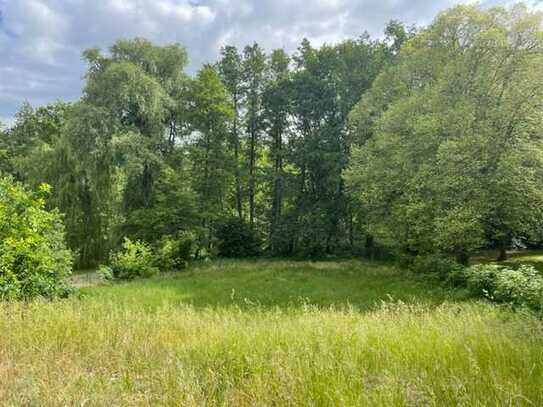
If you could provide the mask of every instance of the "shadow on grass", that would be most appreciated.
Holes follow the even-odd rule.
[[[310,262],[260,260],[253,261],[220,260],[215,262],[196,264],[185,271],[164,274],[154,278],[110,285],[84,288],[83,295],[103,300],[134,303],[146,308],[154,308],[169,304],[190,304],[196,307],[206,307],[275,308],[294,308],[309,304],[318,306],[343,308],[349,306],[362,310],[371,309],[383,301],[398,300],[409,303],[439,304],[445,301],[462,301],[465,297],[463,293],[446,289],[421,277],[400,271],[393,266],[381,263],[352,260]]]
[[[515,268],[522,264],[530,265],[537,269],[538,271],[543,272],[543,250],[539,249],[539,250],[533,249],[535,250],[522,250],[510,251],[506,260],[500,262],[496,261],[497,256],[497,252],[489,250],[478,253],[473,259],[473,264],[498,264]]]

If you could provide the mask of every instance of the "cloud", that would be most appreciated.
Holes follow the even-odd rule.
[[[357,37],[366,31],[373,35],[380,35],[386,22],[391,19],[398,19],[409,24],[427,24],[440,10],[461,2],[471,2],[471,0],[297,0],[103,0],[99,1],[77,0],[0,0],[0,117],[3,122],[10,121],[20,104],[25,100],[37,106],[55,100],[75,100],[80,96],[86,67],[81,59],[81,51],[90,47],[106,48],[120,38],[145,37],[159,44],[179,43],[187,47],[191,61],[189,70],[193,72],[201,63],[215,61],[221,46],[226,44],[243,45],[256,41],[267,49],[281,47],[294,51],[304,36],[316,44],[335,42],[348,37]],[[509,0],[485,0],[483,4],[509,3]],[[540,0],[534,0],[534,4],[543,4]]]

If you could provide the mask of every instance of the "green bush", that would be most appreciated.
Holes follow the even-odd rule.
[[[494,296],[497,301],[508,302],[520,306],[525,305],[533,309],[540,311],[543,307],[543,278],[533,266],[526,265],[522,265],[515,270],[504,267],[497,276],[496,287],[494,292]]]
[[[437,275],[443,279],[447,279],[450,274],[462,269],[462,266],[452,259],[448,257],[439,255],[420,255],[415,257],[411,266],[412,270],[418,273],[433,274]]]
[[[45,198],[49,191],[49,186],[45,184],[41,185],[37,193],[33,193],[25,189],[21,184],[13,182],[10,178],[0,178],[0,299],[29,299],[37,297],[53,298],[67,296],[71,291],[64,279],[72,272],[72,254],[66,247],[64,237],[64,228],[60,214],[56,211],[49,211],[45,209]]]
[[[543,310],[543,277],[533,266],[527,265],[521,265],[516,269],[495,265],[476,265],[465,270],[467,286],[474,295],[482,295],[489,299],[497,302],[508,303],[517,306],[525,306],[531,309],[539,312]]]
[[[189,232],[185,232],[174,238],[167,236],[163,237],[159,242],[156,249],[157,254],[156,258],[158,267],[162,270],[170,270],[184,268],[189,260],[192,258],[195,246],[195,235]]]
[[[217,230],[217,237],[219,241],[218,248],[218,255],[224,257],[236,258],[253,257],[260,254],[261,243],[259,238],[255,231],[246,223],[236,218],[232,218],[223,223]]]
[[[106,265],[103,265],[103,264],[99,266],[97,272],[99,276],[106,280],[110,280],[114,279],[113,271],[111,267]]]
[[[112,255],[110,265],[113,278],[130,280],[139,277],[149,277],[157,273],[158,269],[155,265],[155,258],[150,246],[146,243],[141,241],[135,241],[125,238],[122,246],[122,250]]]
[[[464,270],[464,276],[467,288],[474,294],[489,297],[494,291],[496,287],[497,276],[503,267],[498,265],[486,264],[481,264],[472,266]]]

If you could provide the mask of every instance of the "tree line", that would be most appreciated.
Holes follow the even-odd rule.
[[[441,13],[429,27],[414,29],[392,20],[379,40],[368,35],[316,48],[305,38],[291,56],[280,48],[267,53],[256,43],[241,49],[225,45],[216,63],[203,65],[193,78],[185,72],[188,56],[181,45],[157,46],[144,39],[119,40],[107,51],[88,49],[82,54],[88,65],[82,99],[72,103],[59,102],[36,108],[24,104],[18,112],[14,126],[2,132],[0,150],[0,171],[32,186],[48,183],[53,188],[47,204],[63,213],[68,245],[76,254],[78,267],[91,267],[107,260],[110,251],[120,246],[124,237],[155,244],[166,236],[194,240],[196,257],[218,255],[249,256],[260,254],[309,257],[361,253],[449,254],[464,264],[477,248],[499,247],[502,257],[512,244],[540,244],[542,235],[541,225],[543,166],[542,126],[543,116],[543,39],[541,15],[521,5],[507,9],[460,6]]]

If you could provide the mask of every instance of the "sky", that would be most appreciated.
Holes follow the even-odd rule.
[[[458,3],[473,3],[473,0],[0,0],[0,121],[6,125],[12,124],[15,112],[25,100],[36,106],[57,100],[71,101],[79,98],[83,84],[83,76],[86,68],[80,54],[85,48],[96,47],[106,49],[119,38],[144,37],[158,44],[178,43],[186,47],[190,58],[189,72],[194,72],[202,63],[215,61],[223,45],[243,46],[255,41],[268,50],[281,47],[293,52],[305,36],[315,45],[337,42],[345,38],[357,37],[366,31],[377,37],[381,35],[387,21],[393,19],[420,26],[430,23],[438,12]],[[482,6],[510,3],[510,0],[482,0]],[[530,4],[542,6],[543,0],[526,0]]]

